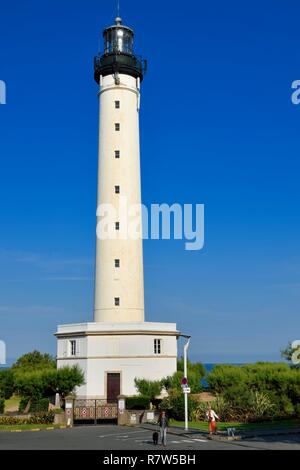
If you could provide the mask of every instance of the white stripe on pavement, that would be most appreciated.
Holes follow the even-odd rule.
[[[115,437],[127,437],[130,435],[127,433],[115,434],[115,433],[113,434],[108,434],[97,436],[98,438]],[[141,431],[131,431],[130,434],[143,433],[148,432],[144,430],[139,430]]]

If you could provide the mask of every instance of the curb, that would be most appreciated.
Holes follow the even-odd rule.
[[[33,432],[44,431],[48,431],[60,429],[65,429],[68,427],[66,426],[59,426],[57,427],[38,428],[26,429],[20,429],[10,430],[8,429],[7,431],[3,429],[1,431],[0,429],[0,433],[3,432],[17,433],[26,432]]]
[[[254,431],[252,433],[246,434],[241,433],[235,436],[230,436],[218,434],[216,435],[209,435],[209,434],[191,427],[189,432],[186,433],[182,428],[178,427],[173,427],[168,429],[168,434],[182,436],[188,438],[193,438],[194,435],[200,435],[204,437],[209,440],[219,441],[223,442],[238,441],[246,439],[263,437],[285,435],[289,435],[300,434],[300,428],[293,429],[287,430],[272,430],[264,432]],[[146,426],[146,424],[141,426],[142,428],[150,430],[154,429],[151,424]],[[182,430],[182,432],[179,431]]]

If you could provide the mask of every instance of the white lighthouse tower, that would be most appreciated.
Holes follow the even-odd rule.
[[[146,63],[134,54],[133,45],[134,31],[123,24],[121,18],[117,17],[114,25],[104,29],[104,53],[95,58],[94,76],[99,88],[98,92],[100,108],[97,229],[95,281],[94,322],[59,326],[56,335],[58,340],[57,353],[58,367],[78,364],[85,373],[85,384],[77,389],[77,397],[82,398],[101,399],[113,403],[119,394],[130,396],[137,393],[134,382],[135,377],[156,380],[173,374],[177,367],[177,339],[179,335],[175,323],[163,323],[145,322],[144,309],[143,259],[140,211],[135,212],[135,223],[139,228],[134,236],[128,236],[127,227],[128,220],[125,211],[140,207],[141,203],[139,120],[140,98],[140,89],[145,70]]]
[[[109,239],[101,239],[101,233],[97,236],[94,321],[99,322],[108,322],[119,323],[144,321],[144,299],[143,276],[142,241],[141,236],[136,239],[129,238],[126,228],[127,223],[125,211],[129,208],[141,206],[140,159],[139,126],[140,84],[143,78],[144,62],[136,58],[133,53],[133,32],[130,28],[121,25],[121,18],[116,18],[116,24],[104,30],[104,55],[95,59],[95,81],[100,84],[99,95],[100,105],[99,153],[98,208],[103,207],[104,213],[106,204],[111,206],[108,230]]]

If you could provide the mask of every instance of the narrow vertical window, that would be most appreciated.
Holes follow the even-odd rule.
[[[120,101],[115,101],[115,108],[118,109],[120,108]]]
[[[120,123],[115,123],[115,131],[120,131]]]
[[[71,340],[70,343],[70,355],[72,356],[76,356],[76,342],[75,340]]]
[[[119,230],[120,226],[120,223],[119,222],[115,222],[115,230]]]
[[[120,158],[120,151],[119,150],[115,150],[115,158]]]
[[[115,306],[120,306],[120,298],[119,297],[116,297],[114,298]]]
[[[120,259],[115,259],[115,268],[120,268]]]
[[[158,355],[161,354],[161,339],[154,339],[154,354]]]
[[[115,186],[115,194],[120,194],[120,186],[116,185],[118,186]]]

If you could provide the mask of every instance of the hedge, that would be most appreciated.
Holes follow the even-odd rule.
[[[286,418],[294,416],[299,416],[300,386],[300,370],[291,368],[287,364],[281,363],[257,363],[242,366],[222,365],[215,366],[213,370],[208,374],[207,381],[212,391],[216,394],[224,398],[227,404],[239,414],[243,415],[245,420],[250,420],[258,417],[253,415],[253,405],[257,408],[261,408],[262,403],[268,403],[268,416],[274,418]]]
[[[5,399],[1,397],[0,398],[0,414],[4,413],[5,403]]]
[[[54,421],[54,417],[55,415],[53,411],[49,411],[51,412],[36,414],[32,416],[21,418],[14,416],[4,416],[0,417],[0,425],[11,425],[32,424],[52,424]]]
[[[184,396],[183,392],[176,389],[169,390],[169,395],[162,400],[159,405],[159,409],[167,412],[168,416],[174,419],[179,420],[184,420],[185,418]],[[199,400],[195,397],[193,395],[189,395],[188,404],[189,420],[193,415],[194,411],[196,408]]]
[[[131,410],[145,410],[150,408],[150,398],[145,396],[139,395],[140,396],[135,396],[127,397],[126,400],[126,409]]]
[[[40,398],[42,399],[32,401],[30,408],[30,413],[35,413],[48,412],[49,405],[50,401],[48,398]]]

